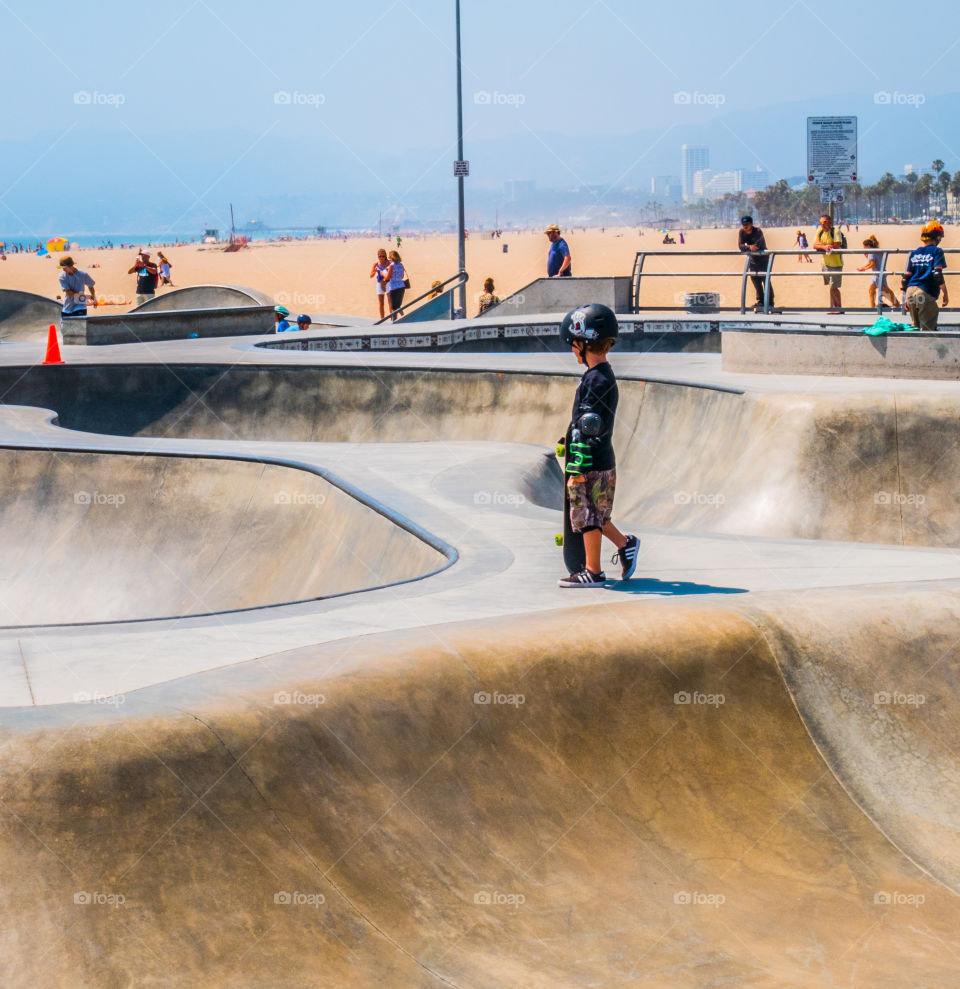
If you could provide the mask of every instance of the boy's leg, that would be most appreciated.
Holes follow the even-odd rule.
[[[627,537],[611,522],[603,526],[602,534],[612,541],[616,545],[618,549],[622,549],[626,542]]]
[[[602,533],[601,529],[593,529],[583,533],[584,546],[586,559],[586,565],[589,570],[594,573],[603,573],[603,568],[601,562],[601,555]]]

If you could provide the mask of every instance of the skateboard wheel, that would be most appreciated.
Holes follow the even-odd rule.
[[[555,542],[557,546],[563,546],[563,534],[559,533],[555,535]]]

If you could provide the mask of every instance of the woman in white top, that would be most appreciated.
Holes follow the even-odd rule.
[[[379,310],[379,315],[382,320],[385,316],[385,297],[387,292],[385,274],[390,266],[387,257],[387,253],[385,249],[378,249],[377,258],[371,269],[369,277],[376,278],[376,291]]]
[[[387,286],[391,317],[395,322],[397,315],[402,316],[401,304],[407,284],[407,277],[405,269],[398,251],[394,250],[389,253],[390,263],[384,275],[384,279]]]

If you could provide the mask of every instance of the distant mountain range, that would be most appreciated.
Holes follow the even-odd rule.
[[[0,137],[0,236],[79,232],[229,227],[228,202],[234,202],[238,223],[257,218],[271,225],[376,226],[378,215],[416,217],[430,224],[452,219],[456,194],[447,134],[438,135],[420,150],[398,154],[382,149],[347,148],[329,139],[308,134],[279,138],[232,130],[159,135],[120,129],[44,134],[26,140]],[[468,211],[491,213],[503,200],[503,182],[513,179],[535,179],[538,191],[592,189],[577,193],[587,205],[607,197],[609,188],[636,190],[629,198],[646,195],[652,175],[679,174],[681,143],[708,144],[713,170],[762,165],[773,177],[797,175],[805,170],[805,118],[809,115],[858,114],[860,175],[869,183],[887,171],[900,174],[906,162],[926,163],[941,157],[950,171],[960,168],[960,157],[950,149],[960,122],[960,102],[955,94],[933,95],[880,92],[776,104],[749,112],[678,102],[673,127],[659,130],[644,127],[641,111],[631,132],[607,134],[522,133],[497,139],[469,142]]]

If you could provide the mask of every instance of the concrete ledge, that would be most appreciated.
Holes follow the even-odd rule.
[[[100,345],[185,339],[192,336],[203,337],[222,337],[242,335],[258,335],[269,331],[273,322],[273,306],[248,305],[236,308],[138,312],[104,316],[89,316],[85,319],[65,320],[62,327],[64,344]]]
[[[231,308],[274,305],[273,300],[265,293],[242,286],[218,284],[206,284],[189,286],[163,292],[131,311],[138,313],[162,311],[174,311]]]
[[[255,346],[270,349],[309,351],[439,351],[459,353],[493,353],[538,351],[567,353],[568,349],[559,339],[560,315],[539,314],[539,318],[525,320],[512,315],[508,318],[438,322],[427,332],[401,328],[398,323],[387,333],[374,331],[362,334],[343,330],[334,335],[316,332],[285,334],[259,342]],[[616,349],[622,352],[719,352],[721,336],[717,321],[645,319],[638,318],[619,318],[620,336]]]
[[[539,278],[506,298],[497,306],[487,312],[513,316],[542,314],[548,312],[567,312],[575,306],[588,302],[598,302],[608,306],[618,313],[629,313],[632,307],[631,286],[632,280],[630,276]]]
[[[722,371],[773,374],[794,374],[905,378],[943,380],[960,380],[960,332],[899,332],[872,337],[860,331],[820,329],[795,330],[742,328],[723,330]]]

